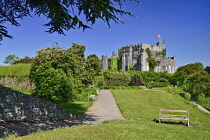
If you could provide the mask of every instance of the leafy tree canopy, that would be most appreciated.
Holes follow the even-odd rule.
[[[86,21],[93,25],[96,21],[96,19],[101,19],[105,22],[110,26],[110,21],[114,21],[116,23],[122,22],[117,15],[126,15],[135,16],[130,12],[122,10],[122,3],[127,0],[14,0],[1,0],[0,3],[0,41],[5,37],[13,38],[7,33],[7,28],[3,25],[5,22],[9,22],[13,25],[20,26],[19,22],[17,20],[27,16],[31,16],[32,11],[38,16],[43,15],[50,21],[43,25],[48,28],[47,32],[52,33],[57,32],[60,34],[64,34],[64,30],[68,30],[77,28],[81,28],[84,30],[91,27],[85,23],[81,20],[82,16],[80,15],[84,15]],[[140,2],[137,0],[129,0],[131,1]]]
[[[18,57],[14,54],[10,55],[8,55],[5,59],[3,63],[8,64],[13,64],[13,62],[20,59],[19,57]]]
[[[184,66],[178,68],[176,72],[175,71],[173,79],[178,82],[176,83],[180,86],[182,85],[185,79],[186,78],[191,74],[196,73],[194,72],[198,72],[204,70],[204,67],[202,63],[196,62],[197,63],[188,64]]]
[[[205,72],[206,70],[210,75],[210,66],[208,66],[205,68]]]
[[[190,75],[189,76],[189,77],[185,79],[184,84],[184,88],[186,91],[191,93],[192,94],[197,94],[197,95],[202,93],[206,95],[207,96],[209,96],[210,94],[210,76],[207,72],[203,70],[204,71],[201,71],[194,73]]]
[[[24,64],[22,63],[27,64],[31,64],[32,63],[34,58],[33,57],[31,58],[27,56],[24,57],[24,58],[17,60],[14,61],[13,64]]]

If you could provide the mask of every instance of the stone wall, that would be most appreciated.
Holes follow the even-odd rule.
[[[70,113],[56,105],[51,102],[49,102],[33,96],[24,94],[16,91],[11,90],[10,88],[4,87],[0,84],[0,120],[9,121],[24,121],[39,120],[58,119],[73,119],[74,115]]]

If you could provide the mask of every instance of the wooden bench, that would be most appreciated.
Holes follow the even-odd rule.
[[[161,123],[161,120],[165,119],[168,120],[184,120],[188,121],[187,125],[189,126],[189,110],[168,110],[160,109],[159,112],[159,123]]]

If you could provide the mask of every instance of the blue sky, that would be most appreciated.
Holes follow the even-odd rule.
[[[20,21],[21,26],[19,27],[12,26],[9,24],[5,24],[8,28],[9,34],[13,35],[14,39],[5,39],[1,42],[0,49],[0,65],[3,65],[3,62],[6,56],[13,54],[21,58],[25,56],[32,57],[36,55],[36,51],[48,46],[52,46],[55,42],[59,43],[60,47],[71,47],[72,42],[80,44],[86,45],[85,55],[96,54],[100,59],[102,54],[110,56],[113,50],[117,53],[118,48],[126,45],[143,43],[156,44],[159,40],[155,35],[160,34],[162,40],[166,40],[167,55],[168,57],[175,56],[177,57],[177,67],[179,67],[191,63],[200,62],[204,64],[204,66],[210,66],[210,0],[140,0],[141,5],[128,1],[123,4],[122,8],[135,14],[137,18],[126,16],[120,17],[124,22],[124,24],[111,22],[111,27],[109,28],[107,24],[100,20],[97,21],[92,27],[92,29],[88,29],[84,31],[81,29],[72,30],[65,32],[66,36],[55,33],[53,34],[46,33],[47,28],[42,25],[48,22],[44,16],[38,17],[34,16],[33,18],[27,17]]]

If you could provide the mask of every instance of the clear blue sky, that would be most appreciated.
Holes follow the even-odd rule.
[[[106,55],[111,56],[112,51],[117,52],[118,48],[126,45],[142,43],[155,44],[160,40],[155,35],[160,34],[162,40],[166,40],[167,50],[167,56],[177,56],[177,67],[196,62],[200,62],[204,64],[204,66],[210,66],[210,0],[139,0],[143,4],[139,5],[134,2],[127,1],[123,6],[124,10],[130,11],[136,15],[136,18],[126,16],[120,17],[124,22],[124,24],[116,24],[112,22],[110,29],[107,24],[100,20],[99,20],[89,29],[83,32],[82,29],[71,30],[66,32],[66,36],[57,34],[58,33],[50,34],[46,33],[47,28],[42,25],[48,22],[45,17],[28,17],[20,20],[21,26],[17,27],[5,24],[8,28],[9,34],[13,35],[14,39],[5,39],[1,42],[0,51],[0,65],[3,65],[3,61],[7,55],[14,54],[22,59],[25,56],[32,57],[36,55],[36,51],[47,46],[52,46],[54,42],[59,42],[60,47],[71,47],[71,43],[74,42],[80,44],[86,45],[86,55],[95,54],[101,59],[101,55]]]

